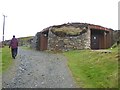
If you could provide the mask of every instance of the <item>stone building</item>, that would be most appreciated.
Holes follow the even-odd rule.
[[[37,33],[35,37],[36,38],[34,42],[35,46],[36,49],[39,50],[43,51],[44,50],[57,50],[64,51],[73,50],[90,49],[105,49],[111,47],[112,43],[113,30],[111,29],[107,28],[97,25],[85,23],[66,23],[68,24],[57,25],[51,26],[42,30],[42,31]]]

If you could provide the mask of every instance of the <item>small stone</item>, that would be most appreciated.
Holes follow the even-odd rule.
[[[20,66],[19,69],[22,69]]]
[[[43,84],[44,84],[44,82],[40,83]]]
[[[35,84],[35,87],[37,87],[37,84]]]
[[[44,76],[43,74],[42,76]]]
[[[9,84],[6,85],[9,86]]]
[[[30,75],[30,73],[27,74]]]

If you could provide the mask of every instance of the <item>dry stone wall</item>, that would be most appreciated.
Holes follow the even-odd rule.
[[[120,43],[120,30],[116,30],[114,31],[113,32],[113,44],[117,42],[118,40]]]
[[[86,49],[90,49],[90,30],[88,30],[84,33],[80,34],[82,35],[72,36],[66,36],[62,37],[58,36],[51,32],[51,30],[49,30],[48,37],[48,49],[51,50],[56,50],[54,51],[58,50],[62,51],[75,50]]]
[[[36,49],[34,50],[39,50],[40,48],[40,32],[37,32],[37,33],[34,37],[31,44],[31,48]]]

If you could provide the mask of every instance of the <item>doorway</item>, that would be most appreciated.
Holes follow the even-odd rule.
[[[97,35],[92,35],[91,38],[91,48],[94,49],[99,49],[99,36]]]
[[[47,50],[47,45],[48,47],[47,43],[48,45],[48,37],[47,33],[41,33],[40,38],[40,50],[43,51],[43,50]]]
[[[105,45],[106,41],[105,43],[104,31],[102,30],[95,29],[91,29],[91,49],[103,49]]]

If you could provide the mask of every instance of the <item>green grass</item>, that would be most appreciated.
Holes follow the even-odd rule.
[[[70,69],[74,78],[76,81],[79,87],[86,88],[117,88],[118,86],[118,59],[117,55],[118,57],[117,47],[113,49],[112,48],[112,53],[106,53],[96,52],[89,50],[79,50],[66,52],[63,54],[67,57],[68,61],[68,66]]]
[[[0,47],[0,75],[2,71],[2,49]]]
[[[8,69],[11,64],[12,64],[11,51],[9,47],[7,46],[3,48],[2,49],[2,72],[3,72]]]
[[[20,39],[26,41],[34,37],[32,36],[29,36],[25,37],[21,37],[17,39]]]

